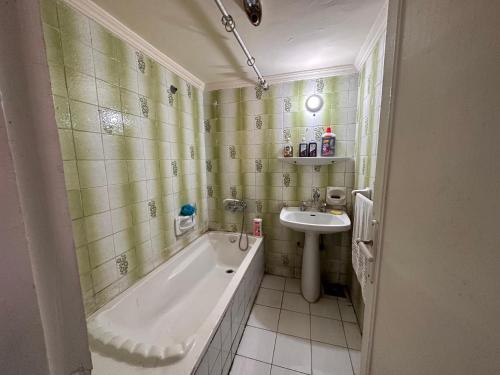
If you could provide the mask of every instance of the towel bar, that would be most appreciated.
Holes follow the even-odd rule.
[[[369,199],[371,199],[372,191],[372,189],[370,188],[367,188],[363,189],[357,189],[352,191],[351,193],[354,198],[357,193],[358,195],[358,193],[363,195]]]

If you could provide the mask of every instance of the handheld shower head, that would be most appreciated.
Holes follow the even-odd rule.
[[[261,1],[259,0],[243,0],[244,9],[250,21],[254,26],[258,26],[261,22],[262,18],[262,10]]]

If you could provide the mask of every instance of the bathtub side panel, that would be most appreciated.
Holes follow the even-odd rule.
[[[262,242],[249,265],[244,276],[227,307],[226,311],[213,338],[211,343],[204,354],[199,366],[194,373],[196,375],[226,375],[228,374],[237,351],[245,326],[251,311],[252,306],[257,294],[264,272],[264,243]]]

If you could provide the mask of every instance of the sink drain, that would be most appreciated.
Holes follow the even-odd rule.
[[[234,270],[232,269],[228,269],[225,271],[227,274],[231,274],[234,273]]]

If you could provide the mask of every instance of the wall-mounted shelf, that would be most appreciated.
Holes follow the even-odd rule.
[[[290,164],[303,165],[324,165],[333,164],[336,162],[348,160],[351,158],[345,157],[336,156],[334,157],[280,157],[278,159]]]

